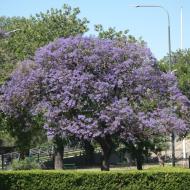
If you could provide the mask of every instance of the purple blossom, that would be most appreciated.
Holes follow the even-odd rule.
[[[157,133],[170,133],[174,131],[179,134],[183,133],[188,130],[189,101],[181,92],[178,88],[176,79],[174,75],[170,73],[164,74],[157,68],[156,61],[149,49],[138,44],[126,43],[119,43],[116,41],[85,37],[77,36],[79,37],[61,38],[37,50],[34,61],[26,61],[22,63],[12,75],[10,80],[1,88],[1,109],[5,114],[16,117],[22,110],[26,109],[34,115],[41,113],[45,121],[44,128],[52,135],[58,134],[62,133],[66,135],[71,134],[83,139],[94,139],[108,135],[112,136],[116,135],[121,138],[131,141],[143,137],[149,137]]]

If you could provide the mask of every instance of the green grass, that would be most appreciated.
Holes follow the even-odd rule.
[[[190,171],[190,169],[181,167],[179,166],[173,167],[169,165],[167,165],[164,167],[163,167],[156,165],[145,165],[143,169],[144,170],[138,171],[135,166],[133,167],[111,167],[110,169],[111,173],[112,171],[115,172],[132,172],[139,171],[137,172],[152,171],[159,171],[157,172],[164,171]],[[81,172],[79,171],[86,172],[84,171],[88,172],[91,171],[93,172],[100,171],[100,167],[96,167],[92,168],[78,169],[77,169],[74,171]],[[64,170],[67,171],[73,171],[71,170]]]
[[[124,168],[113,168],[109,171],[100,171],[100,168],[79,169],[73,170],[74,169],[56,170],[42,170],[40,169],[28,170],[10,171],[12,170],[6,171],[0,171],[0,174],[9,173],[14,174],[25,173],[29,173],[33,174],[38,173],[38,174],[40,173],[44,174],[45,173],[99,173],[97,174],[106,173],[151,173],[172,173],[190,173],[190,169],[187,168],[177,167],[168,166],[164,167],[163,167],[156,166],[141,170]]]

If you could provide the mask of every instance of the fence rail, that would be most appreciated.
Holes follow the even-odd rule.
[[[53,159],[53,147],[49,147],[47,148],[36,148],[30,149],[29,153],[29,157],[36,160],[38,162],[43,162],[48,161]],[[10,152],[12,153],[8,153],[0,155],[0,170],[5,170],[10,168],[8,167],[12,164],[13,160],[19,159],[20,158],[20,154],[17,152]],[[64,158],[68,158],[76,156],[79,156],[83,154],[85,152],[81,149],[77,148],[65,148],[64,153]]]
[[[52,161],[53,159],[53,151],[54,153],[53,147],[48,147],[46,148],[42,147],[44,148],[36,148],[30,149],[29,153],[29,157],[35,160],[40,163],[43,163],[47,161]],[[17,160],[20,158],[20,154],[17,152],[10,152],[12,153],[8,153],[0,155],[0,170],[5,170],[9,169],[11,164],[12,164],[13,160]],[[69,158],[76,157],[84,155],[84,150],[81,149],[77,147],[78,148],[68,148],[68,147],[64,149],[64,158]],[[181,153],[177,154],[176,155],[176,165],[178,165],[189,168],[190,166],[190,156],[186,159],[183,159],[183,154]],[[171,158],[170,154],[165,154],[165,158],[164,161],[167,164],[171,164]],[[156,156],[155,159],[151,159],[146,161],[145,164],[158,163]],[[120,161],[121,163],[126,164],[126,160],[125,162],[121,157]],[[98,153],[100,152],[100,148],[98,148],[94,150],[96,151],[94,152]],[[186,154],[189,155],[190,155],[189,153]],[[162,153],[163,157],[164,157],[164,156]]]

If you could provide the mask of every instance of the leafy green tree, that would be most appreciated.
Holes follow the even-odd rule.
[[[13,117],[13,115],[5,115],[1,114],[1,125],[0,138],[2,141],[2,145],[9,146],[15,146],[17,151],[20,153],[20,159],[24,159],[25,157],[29,156],[29,149],[38,145],[48,140],[45,132],[43,128],[41,127],[43,123],[42,117],[38,116],[32,117],[26,109],[21,111],[21,114],[17,117]]]
[[[115,27],[109,27],[106,31],[104,28],[101,24],[97,24],[99,25],[95,25],[95,31],[98,32],[98,37],[104,39],[108,39],[121,41],[125,41],[133,43],[139,43],[143,45],[145,45],[146,44],[144,40],[143,41],[141,37],[137,39],[138,38],[136,38],[132,35],[129,34],[129,30],[127,29],[123,31],[117,31]]]
[[[0,113],[0,151],[3,146],[11,147],[15,145],[15,140],[8,132],[6,128],[6,123],[5,116],[4,118],[2,113]]]
[[[11,59],[12,55],[10,52],[6,51],[5,44],[6,46],[7,40],[6,36],[2,34],[1,36],[0,34],[0,68],[1,72],[0,75],[0,84],[3,83],[13,69],[13,64],[9,64],[11,63]],[[1,34],[1,29],[0,32]]]
[[[15,144],[15,139],[5,130],[1,130],[0,133],[0,149],[5,146],[8,147],[13,147]]]
[[[179,87],[185,95],[189,98],[190,98],[190,49],[186,49],[182,50],[177,50],[176,52],[172,52],[172,67],[171,65],[172,71],[176,74],[179,86]],[[168,55],[159,61],[159,64],[160,68],[164,71],[168,71],[169,59]]]
[[[11,31],[17,29],[21,29],[13,33],[7,38],[0,41],[0,70],[1,68],[0,80],[1,84],[5,79],[7,79],[10,74],[18,61],[23,60],[28,58],[32,58],[37,48],[39,48],[44,45],[49,43],[49,42],[53,41],[57,38],[62,37],[74,36],[78,34],[83,34],[88,30],[87,26],[88,22],[86,18],[81,19],[77,17],[80,12],[79,8],[72,8],[68,5],[64,5],[62,9],[53,9],[53,8],[49,10],[45,13],[40,12],[34,16],[30,16],[29,18],[21,17],[0,17],[1,28],[5,31]]]

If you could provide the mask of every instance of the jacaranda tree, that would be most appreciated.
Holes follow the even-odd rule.
[[[173,132],[180,134],[188,131],[188,114],[189,100],[182,94],[178,88],[175,76],[171,73],[163,73],[158,68],[156,62],[149,49],[138,44],[123,42],[115,40],[105,40],[96,38],[82,37],[77,37],[61,38],[39,49],[35,55],[34,63],[27,61],[22,63],[22,69],[27,70],[24,75],[20,76],[20,68],[15,72],[10,80],[3,88],[2,92],[3,112],[16,114],[18,110],[27,108],[34,117],[42,113],[45,123],[44,127],[59,143],[59,138],[65,138],[70,135],[86,140],[94,139],[99,143],[102,149],[103,157],[101,170],[109,170],[109,159],[112,148],[112,142],[115,137],[136,144],[139,140],[149,138],[157,134],[169,134]],[[63,156],[63,148],[61,148],[59,154]]]

